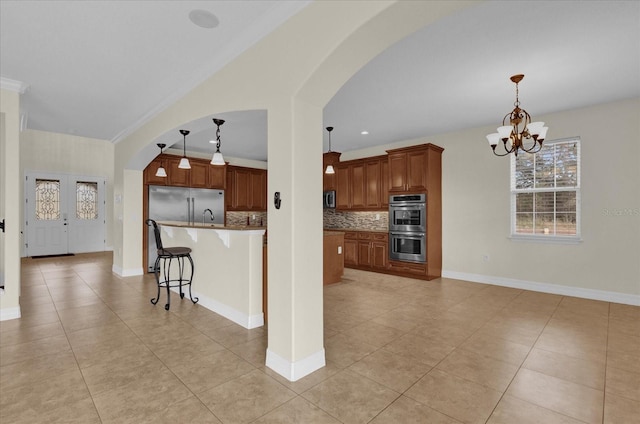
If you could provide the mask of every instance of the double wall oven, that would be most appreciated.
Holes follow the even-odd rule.
[[[426,261],[426,194],[400,194],[398,195],[391,195],[389,201],[389,256],[391,260],[396,260],[423,263]]]

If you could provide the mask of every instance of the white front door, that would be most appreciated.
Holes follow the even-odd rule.
[[[25,213],[26,217],[26,256],[52,255],[98,251],[103,251],[105,244],[105,179],[100,177],[88,177],[71,175],[27,172],[25,185],[26,197]]]

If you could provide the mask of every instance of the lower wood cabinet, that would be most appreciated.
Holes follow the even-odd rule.
[[[345,241],[344,239],[345,251],[344,262],[347,267],[370,270],[383,270],[387,269],[388,263],[388,234],[385,232],[353,231],[345,232]]]

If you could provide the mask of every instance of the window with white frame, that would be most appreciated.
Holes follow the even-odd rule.
[[[580,138],[574,138],[547,142],[540,151],[534,154],[522,153],[518,156],[512,155],[511,162],[511,236],[516,237],[525,237],[563,240],[578,240],[580,236]]]

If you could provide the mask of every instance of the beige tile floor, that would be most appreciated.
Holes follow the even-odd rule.
[[[286,423],[510,423],[640,423],[640,308],[445,279],[428,282],[346,269],[342,283],[324,288],[326,367],[292,384],[265,367],[266,329],[245,329],[208,310],[174,296],[171,311],[149,304],[156,288],[152,276],[119,278],[111,273],[111,253],[48,259],[23,259],[22,318],[0,322],[0,423]]]

